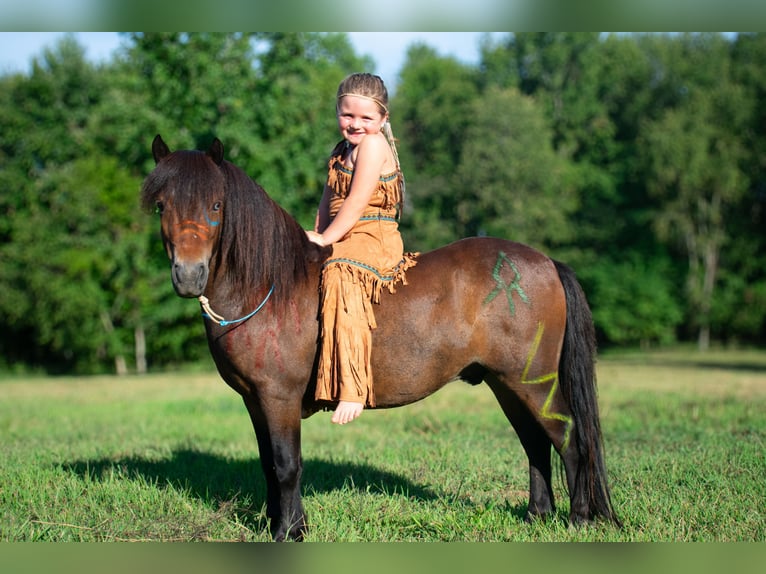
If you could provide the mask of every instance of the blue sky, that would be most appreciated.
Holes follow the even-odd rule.
[[[485,32],[348,32],[350,39],[358,54],[370,55],[375,61],[377,72],[389,86],[394,86],[404,61],[408,47],[415,42],[422,42],[434,48],[440,55],[453,57],[465,63],[473,64],[478,62],[480,41]],[[65,34],[61,32],[0,32],[0,74],[12,72],[25,72],[29,70],[31,58],[40,54],[44,48],[53,46],[57,38]],[[121,40],[118,34],[113,32],[73,32],[79,43],[85,47],[88,58],[94,61],[107,60],[119,45]],[[493,32],[492,35],[504,34]]]

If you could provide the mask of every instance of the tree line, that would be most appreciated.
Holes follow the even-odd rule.
[[[482,41],[479,64],[465,64],[421,44],[411,45],[398,79],[384,78],[395,89],[389,107],[408,186],[401,226],[407,250],[424,251],[471,235],[493,235],[528,243],[574,267],[592,304],[601,346],[657,346],[689,341],[704,349],[711,344],[762,344],[766,338],[766,176],[766,35],[677,34],[511,33]],[[306,228],[311,227],[326,172],[327,157],[338,137],[334,114],[335,88],[347,73],[374,69],[374,61],[356,54],[344,33],[127,33],[111,61],[93,65],[72,36],[35,56],[30,72],[0,76],[0,346],[0,369],[62,373],[141,372],[208,358],[197,304],[174,296],[155,217],[138,209],[141,180],[153,169],[149,142],[159,132],[173,149],[206,149],[215,136],[223,141],[227,159],[241,167]]]

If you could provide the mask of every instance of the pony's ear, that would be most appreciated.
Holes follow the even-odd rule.
[[[216,164],[216,165],[220,166],[223,160],[224,150],[222,142],[216,137],[213,141],[208,151],[207,150],[207,154]]]
[[[162,139],[158,133],[155,137],[152,143],[152,152],[155,162],[158,163],[162,159],[171,153],[168,147]]]

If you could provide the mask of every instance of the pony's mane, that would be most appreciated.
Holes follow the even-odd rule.
[[[141,195],[141,203],[145,210],[152,209],[160,194],[173,200],[174,205],[208,205],[214,197],[223,197],[223,213],[218,250],[215,255],[217,269],[224,269],[226,279],[233,290],[246,298],[246,304],[250,306],[258,303],[254,300],[256,288],[274,286],[273,298],[284,303],[295,283],[306,279],[308,272],[306,253],[312,249],[305,233],[296,220],[268,196],[263,188],[232,163],[223,160],[219,168],[206,153],[197,151],[176,151],[162,160],[144,182]]]

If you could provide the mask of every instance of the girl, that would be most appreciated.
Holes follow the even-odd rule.
[[[319,206],[314,231],[306,231],[310,240],[322,246],[331,246],[331,253],[323,265],[321,287],[320,352],[315,399],[321,402],[337,403],[331,422],[344,424],[357,418],[365,406],[375,407],[370,359],[372,331],[376,326],[372,303],[378,303],[383,286],[393,293],[397,282],[405,283],[404,271],[415,264],[415,254],[405,254],[397,219],[403,202],[404,182],[389,121],[387,89],[380,77],[366,73],[350,75],[339,85],[336,102],[338,124],[343,140],[334,148],[329,162],[328,177]]]

